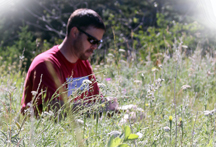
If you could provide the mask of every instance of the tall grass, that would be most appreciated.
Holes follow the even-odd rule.
[[[96,65],[92,65],[99,83],[102,83],[102,90],[105,96],[113,97],[117,97],[120,105],[135,104],[144,109],[145,115],[144,119],[133,122],[131,121],[124,124],[119,123],[125,112],[123,112],[110,118],[105,117],[94,119],[92,115],[89,119],[83,115],[74,115],[75,119],[84,120],[84,125],[80,123],[73,125],[72,119],[68,117],[58,123],[54,121],[52,112],[46,112],[38,119],[25,117],[19,114],[21,105],[20,105],[25,75],[17,70],[18,63],[11,63],[7,68],[1,60],[0,73],[0,140],[0,146],[78,146],[80,141],[86,146],[93,147],[107,146],[110,137],[109,134],[112,131],[122,131],[125,125],[131,126],[133,133],[140,133],[144,135],[135,142],[138,147],[149,146],[213,146],[214,142],[215,126],[215,119],[214,110],[216,101],[215,72],[215,65],[216,59],[208,54],[202,58],[201,53],[199,46],[192,55],[188,57],[184,52],[181,52],[181,44],[176,43],[176,47],[173,48],[174,52],[172,57],[165,53],[162,54],[163,59],[161,65],[157,66],[154,61],[140,61],[136,63],[128,62],[124,57],[124,52],[121,50],[119,54],[123,54],[116,58],[116,54],[107,56],[107,62]],[[172,123],[172,128],[170,124],[169,116],[173,116]],[[127,144],[133,146],[134,141],[127,141]],[[169,127],[171,130],[167,133],[164,127]],[[78,129],[82,132],[77,133]],[[175,104],[173,99],[175,95]],[[179,52],[175,52],[177,48]],[[178,69],[176,67],[178,61]]]

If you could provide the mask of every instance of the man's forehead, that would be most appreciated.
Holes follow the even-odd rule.
[[[85,30],[101,30],[106,31],[100,28],[97,28],[93,26],[89,26],[84,29]],[[82,27],[81,26],[81,28],[82,28]]]

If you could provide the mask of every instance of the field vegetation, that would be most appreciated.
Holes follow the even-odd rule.
[[[137,147],[150,146],[216,146],[215,132],[216,92],[216,69],[215,32],[207,28],[200,22],[188,17],[193,13],[183,11],[178,12],[172,4],[181,5],[180,1],[160,0],[136,1],[121,0],[114,2],[101,0],[97,1],[78,2],[74,1],[72,6],[67,0],[63,0],[61,4],[51,5],[56,2],[47,0],[40,3],[34,3],[35,9],[26,3],[26,7],[22,7],[23,13],[34,15],[38,11],[37,18],[27,16],[22,19],[23,24],[12,15],[1,15],[0,26],[1,37],[0,48],[0,146],[56,146],[120,147],[133,146]],[[63,38],[65,29],[63,24],[67,22],[68,13],[71,8],[75,9],[80,7],[87,7],[98,11],[103,18],[108,29],[104,37],[104,43],[94,54],[90,60],[102,94],[106,97],[116,97],[119,103],[119,107],[124,108],[119,113],[111,114],[104,112],[100,117],[99,110],[105,106],[99,103],[78,113],[72,113],[67,106],[62,110],[68,114],[60,120],[52,111],[44,111],[39,118],[34,117],[30,107],[28,116],[20,115],[21,100],[26,72],[33,58],[38,54],[61,42]],[[62,14],[60,24],[51,18]],[[9,26],[7,22],[16,22]],[[86,114],[88,110],[92,112],[90,115]],[[20,11],[17,6],[14,11]]]
[[[44,112],[38,120],[32,116],[26,118],[19,114],[25,73],[16,70],[21,64],[13,62],[6,68],[5,64],[2,64],[0,69],[1,75],[1,87],[0,124],[1,128],[0,141],[1,146],[76,146],[80,145],[95,146],[106,146],[112,137],[111,132],[114,131],[125,133],[125,129],[129,126],[133,134],[139,134],[141,137],[133,141],[123,139],[119,142],[134,146],[173,146],[176,144],[178,146],[214,146],[215,140],[215,118],[214,114],[215,110],[215,65],[216,60],[208,52],[205,56],[201,56],[201,51],[198,45],[192,56],[187,56],[183,50],[183,43],[177,40],[173,50],[172,58],[165,53],[161,54],[164,60],[157,64],[151,61],[143,62],[128,61],[124,58],[125,50],[118,50],[120,56],[118,62],[115,55],[110,53],[106,58],[107,62],[93,65],[93,69],[100,84],[103,92],[108,97],[117,97],[120,106],[132,104],[136,105],[144,110],[144,117],[140,120],[138,114],[129,120],[125,121],[121,121],[125,114],[122,110],[121,114],[116,114],[109,118],[104,113],[102,117],[96,117],[95,120],[93,115],[87,118],[86,115],[75,114],[59,122],[54,121],[53,112]],[[91,110],[97,112],[97,107],[92,107]]]

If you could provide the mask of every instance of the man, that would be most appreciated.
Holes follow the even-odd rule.
[[[66,36],[62,43],[53,47],[45,52],[41,53],[34,59],[29,68],[25,81],[23,96],[21,102],[22,106],[21,111],[24,115],[26,109],[30,107],[34,109],[35,115],[37,115],[46,109],[46,110],[50,110],[52,105],[58,107],[58,109],[64,104],[69,101],[76,104],[81,105],[81,103],[88,104],[100,99],[99,90],[95,77],[93,74],[91,66],[88,60],[87,60],[102,41],[102,38],[105,31],[105,26],[100,16],[94,11],[90,9],[78,9],[73,12],[68,20],[66,31]],[[110,103],[107,107],[108,110],[115,110],[118,105],[115,98],[114,103]]]

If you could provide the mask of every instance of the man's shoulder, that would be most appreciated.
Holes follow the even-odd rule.
[[[48,59],[53,56],[59,51],[58,46],[53,46],[53,47],[46,51],[41,53],[35,57],[36,60],[47,59]]]
[[[57,46],[55,46],[50,49],[36,56],[33,60],[30,67],[30,70],[35,68],[37,67],[44,66],[47,62],[51,62],[51,61],[53,57],[54,56],[55,56],[57,50]]]

